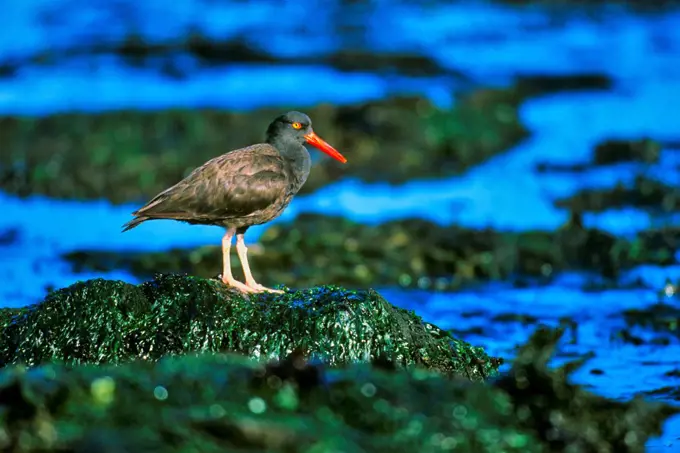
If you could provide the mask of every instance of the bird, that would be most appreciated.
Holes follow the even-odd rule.
[[[253,277],[248,260],[244,235],[251,226],[264,224],[278,217],[286,208],[305,183],[310,173],[312,161],[305,144],[313,146],[343,164],[348,161],[344,156],[314,132],[309,116],[299,111],[291,111],[275,118],[267,128],[264,142],[231,151],[213,158],[194,170],[182,180],[158,194],[142,207],[132,213],[133,219],[123,225],[123,233],[149,220],[169,219],[196,225],[211,225],[226,228],[221,242],[222,256],[222,273],[219,277],[224,284],[243,293],[284,292],[260,285]],[[236,248],[246,281],[242,282],[235,279],[232,273],[230,257],[231,247],[236,236]]]

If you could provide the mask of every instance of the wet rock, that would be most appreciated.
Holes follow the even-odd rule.
[[[4,144],[0,157],[0,189],[23,196],[41,194],[57,198],[106,199],[116,202],[141,202],[180,180],[198,165],[229,150],[262,141],[267,125],[283,109],[261,109],[247,114],[208,110],[172,110],[159,112],[125,111],[90,114],[70,113],[38,118],[0,117],[0,141]],[[344,166],[325,158],[314,168],[303,190],[308,192],[348,175],[368,181],[399,183],[415,178],[451,176],[509,148],[528,135],[517,114],[517,108],[527,93],[514,87],[506,89],[481,89],[462,97],[451,110],[441,110],[422,98],[397,98],[356,105],[334,107],[327,105],[303,109],[313,118],[315,130],[349,158],[349,164]]]
[[[18,228],[9,228],[4,230],[0,230],[0,248],[3,247],[9,246],[17,242],[18,238],[19,240],[20,233]]]
[[[495,0],[499,3],[522,6],[529,5],[533,7],[546,7],[550,10],[559,11],[563,8],[574,9],[586,8],[589,14],[597,13],[598,9],[593,9],[604,5],[618,5],[634,11],[643,13],[650,12],[660,12],[675,7],[679,4],[678,0],[663,0],[641,1],[607,0],[580,0],[576,1],[572,0]],[[606,13],[606,9],[599,11]]]
[[[680,210],[680,192],[677,188],[644,176],[636,176],[633,186],[628,186],[622,183],[617,184],[613,189],[593,189],[583,190],[569,197],[555,201],[556,206],[579,212],[588,211],[599,212],[611,209],[630,207],[643,208],[663,212],[675,212]]]
[[[626,323],[630,326],[637,326],[647,328],[656,332],[669,333],[680,337],[680,306],[669,303],[661,302],[642,309],[631,309],[623,312],[623,317]]]
[[[536,169],[540,172],[583,172],[595,167],[630,162],[637,162],[647,164],[657,163],[661,152],[662,148],[670,148],[670,144],[661,142],[647,138],[636,140],[609,139],[597,144],[593,151],[590,163],[564,164],[559,164],[547,162],[542,162],[537,165]]]
[[[540,439],[547,445],[546,451],[569,451],[571,446],[582,451],[644,451],[645,432],[660,430],[660,419],[652,414],[658,409],[667,416],[679,410],[668,406],[657,406],[654,410],[638,397],[627,403],[615,403],[600,397],[595,397],[582,387],[569,383],[568,376],[583,366],[593,356],[568,363],[556,370],[549,370],[548,364],[564,331],[539,328],[528,343],[520,349],[509,373],[501,375],[494,383],[496,387],[505,391],[515,403],[513,412],[518,419],[537,427]]]
[[[680,401],[680,386],[667,386],[661,388],[646,392],[644,393],[649,396],[662,399],[667,401],[669,400]]]
[[[247,297],[228,289],[220,281],[180,276],[165,275],[137,286],[118,281],[98,279],[79,283],[52,293],[41,303],[12,316],[2,315],[4,327],[0,339],[0,365],[18,363],[33,365],[54,361],[70,363],[118,363],[137,358],[155,360],[167,355],[195,352],[237,352],[256,358],[282,358],[296,350],[334,365],[386,358],[401,366],[418,366],[474,380],[481,380],[494,373],[500,363],[488,357],[481,348],[475,348],[407,311],[392,306],[374,290],[351,291],[329,285],[277,295],[268,294]]]
[[[678,411],[665,405],[634,400],[630,402],[609,401],[567,381],[575,363],[555,371],[546,366],[558,334],[540,331],[524,349],[508,374],[488,384],[444,377],[440,374],[412,369],[385,370],[365,363],[331,369],[303,361],[294,356],[267,365],[234,355],[208,354],[166,358],[154,363],[141,361],[119,365],[67,367],[50,363],[29,371],[12,367],[0,371],[0,413],[11,415],[0,418],[2,449],[18,453],[56,451],[90,452],[175,451],[248,451],[293,452],[341,451],[349,453],[392,451],[396,453],[460,451],[485,453],[514,452],[579,451],[643,452],[646,439],[659,434],[665,418]]]
[[[161,70],[167,74],[179,78],[185,78],[198,69],[205,68],[226,67],[236,64],[266,64],[272,66],[301,65],[324,65],[345,72],[366,72],[400,74],[410,76],[428,77],[445,75],[465,78],[461,73],[444,68],[431,58],[421,54],[405,52],[395,52],[383,53],[363,47],[339,50],[311,56],[274,54],[258,46],[251,45],[241,36],[218,39],[207,36],[197,28],[189,31],[183,39],[174,39],[170,41],[149,41],[139,34],[131,33],[118,41],[97,42],[93,40],[69,48],[45,51],[27,58],[16,58],[0,60],[0,76],[13,77],[21,67],[32,64],[47,65],[62,65],[75,58],[117,57],[130,66]]]
[[[591,270],[615,279],[621,270],[640,264],[670,264],[675,262],[671,236],[665,241],[663,234],[644,233],[631,240],[617,237],[599,230],[584,228],[578,221],[578,216],[558,231],[503,232],[439,226],[428,221],[413,219],[368,226],[337,217],[306,214],[289,223],[271,225],[260,238],[260,244],[250,247],[251,264],[257,276],[267,285],[282,284],[298,287],[330,283],[353,287],[365,287],[369,285],[391,285],[446,290],[479,281],[512,279],[531,276],[546,282],[561,270]],[[91,251],[79,251],[66,254],[65,258],[74,265],[74,271],[125,269],[136,275],[147,278],[158,272],[184,272],[205,277],[215,276],[221,269],[221,249],[216,245],[192,249],[177,249],[166,252],[126,253]],[[234,269],[239,266],[236,256],[231,256]]]
[[[537,324],[539,320],[534,316],[525,314],[517,313],[503,313],[493,317],[492,320],[495,323],[516,323],[525,326],[533,324]]]
[[[613,81],[608,75],[600,73],[583,73],[579,74],[560,75],[546,74],[518,75],[517,82],[519,89],[530,91],[537,95],[547,93],[592,90],[609,90],[613,85]]]
[[[595,165],[605,165],[622,162],[633,162],[654,163],[658,162],[661,150],[661,146],[659,142],[650,139],[632,140],[615,140],[611,139],[598,144],[594,150],[593,161]]]

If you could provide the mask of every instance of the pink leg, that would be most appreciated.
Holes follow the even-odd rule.
[[[283,291],[268,288],[261,285],[254,280],[250,268],[247,256],[247,247],[246,247],[243,234],[238,234],[236,246],[238,255],[241,262],[245,277],[245,282],[248,287],[251,288],[257,292],[264,292],[262,291],[277,293],[283,293]]]
[[[252,288],[234,279],[231,268],[230,255],[231,242],[236,230],[235,228],[229,228],[226,232],[222,240],[223,266],[223,271],[221,277],[222,282],[228,286],[235,288],[245,293],[250,293],[257,292]]]

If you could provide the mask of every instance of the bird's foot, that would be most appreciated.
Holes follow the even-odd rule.
[[[281,290],[278,290],[266,287],[254,281],[253,281],[248,282],[247,280],[246,285],[250,288],[251,288],[257,292],[269,292],[273,293],[282,294],[285,292]]]
[[[261,292],[256,289],[249,286],[233,278],[227,278],[220,276],[221,281],[226,285],[230,287],[238,290],[244,293],[254,293]]]

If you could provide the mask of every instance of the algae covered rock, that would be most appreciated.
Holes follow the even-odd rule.
[[[550,369],[548,365],[564,329],[555,330],[539,328],[528,343],[521,347],[511,369],[493,383],[494,387],[503,390],[513,402],[513,412],[525,425],[532,426],[547,451],[613,452],[644,452],[647,438],[661,434],[661,428],[664,419],[679,412],[678,408],[662,404],[650,404],[638,396],[627,402],[614,401],[592,394],[584,388],[569,382],[569,376],[587,362],[589,357],[582,358],[556,369]]]
[[[449,290],[480,281],[535,278],[548,279],[562,270],[593,270],[615,279],[621,270],[642,264],[671,264],[675,262],[674,255],[680,246],[677,240],[677,228],[642,232],[633,238],[617,237],[605,231],[584,227],[581,216],[576,214],[558,231],[535,231],[513,232],[439,225],[420,219],[408,219],[388,222],[378,225],[365,225],[340,217],[303,213],[290,222],[272,225],[261,235],[259,247],[251,246],[249,257],[254,267],[262,272],[263,284],[309,285],[330,282],[350,287],[365,287],[369,285],[397,285],[427,289]],[[64,257],[73,264],[74,271],[124,269],[142,278],[150,278],[157,272],[173,272],[212,277],[221,266],[221,251],[219,246],[207,246],[193,249],[178,249],[160,252],[123,253],[84,250],[67,253]]]
[[[658,163],[662,147],[660,142],[647,138],[637,140],[631,140],[611,139],[603,141],[596,146],[593,153],[593,163],[596,165],[605,165],[624,162]]]
[[[365,363],[330,369],[320,365],[309,365],[294,354],[282,361],[265,364],[234,355],[207,354],[165,358],[157,362],[141,361],[113,366],[77,366],[45,365],[27,371],[21,367],[10,367],[0,371],[0,449],[16,453],[57,451],[86,452],[233,452],[258,451],[296,453],[343,452],[347,453],[384,452],[402,453],[459,451],[468,453],[533,452],[643,452],[646,439],[659,433],[665,418],[677,411],[664,405],[646,403],[639,399],[627,403],[604,399],[568,382],[573,365],[555,371],[546,366],[560,333],[540,330],[524,348],[509,374],[489,383],[472,382],[418,369],[388,369]]]
[[[103,198],[116,202],[137,202],[150,197],[179,181],[194,168],[227,151],[262,141],[268,123],[287,108],[263,108],[246,114],[211,110],[123,111],[99,113],[67,113],[38,118],[0,117],[0,139],[4,152],[0,153],[0,187],[3,191],[23,196],[41,194],[56,198],[99,199]],[[439,177],[458,173],[512,147],[529,134],[517,114],[520,103],[533,91],[512,87],[475,91],[463,97],[450,109],[438,109],[430,100],[414,97],[401,97],[344,106],[321,105],[303,109],[313,119],[315,131],[347,156],[352,165],[340,166],[326,158],[315,166],[301,192],[308,192],[346,176],[399,183],[418,177]]]
[[[556,206],[580,212],[587,211],[600,212],[610,209],[633,207],[659,212],[677,212],[680,208],[680,194],[677,187],[645,176],[638,175],[631,186],[620,182],[614,188],[600,189],[589,189],[580,191],[573,195],[565,198],[556,200]]]
[[[41,303],[9,316],[3,315],[4,325],[0,347],[0,364],[17,363],[33,365],[51,361],[63,361],[69,363],[116,363],[136,358],[156,360],[166,355],[193,352],[237,352],[256,358],[282,358],[294,351],[318,358],[331,365],[373,360],[390,360],[402,366],[419,366],[480,381],[497,370],[500,361],[488,357],[481,348],[472,347],[408,311],[392,306],[375,291],[350,291],[333,286],[319,287],[277,295],[269,294],[246,297],[228,289],[220,281],[189,277],[166,275],[137,286],[118,281],[98,279],[79,283],[52,293]]]

